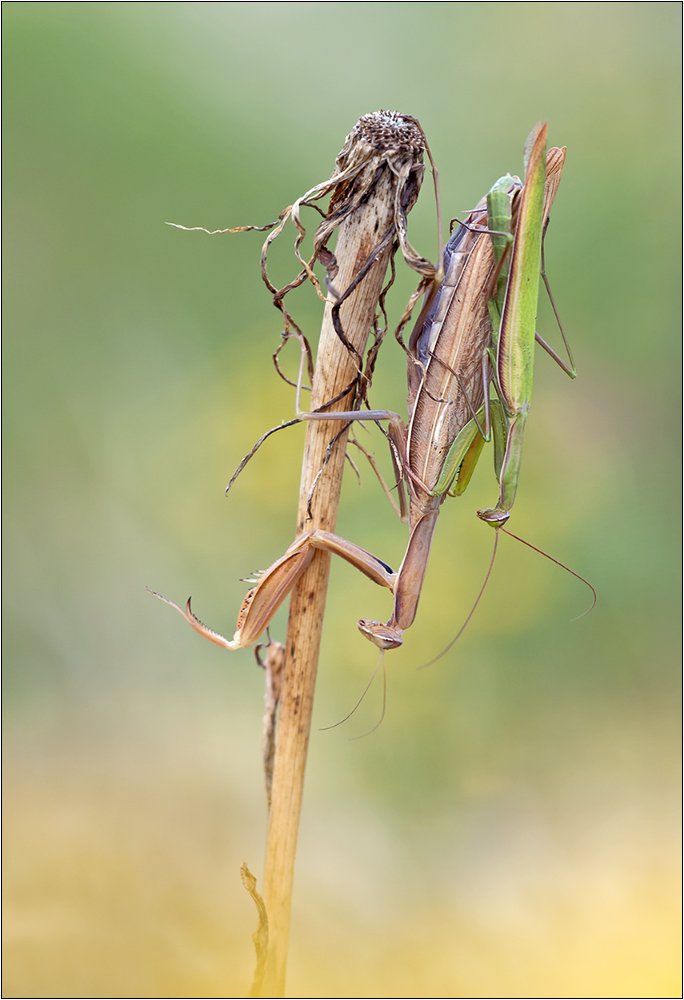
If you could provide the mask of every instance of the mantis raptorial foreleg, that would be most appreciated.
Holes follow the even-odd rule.
[[[253,645],[267,628],[280,606],[304,572],[317,549],[325,550],[342,557],[379,585],[393,590],[397,575],[387,564],[359,546],[331,533],[319,530],[300,534],[282,557],[261,574],[256,585],[248,592],[239,611],[236,630],[232,640],[227,639],[202,623],[192,612],[189,598],[185,610],[156,592],[149,591],[176,609],[200,635],[223,648],[235,650]]]

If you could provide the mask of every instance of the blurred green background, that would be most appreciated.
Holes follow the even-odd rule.
[[[335,157],[360,114],[387,107],[419,117],[438,163],[446,218],[471,207],[503,172],[521,173],[523,140],[538,119],[549,119],[550,143],[569,147],[547,244],[548,271],[581,374],[571,383],[543,354],[537,358],[533,409],[512,528],[592,580],[600,596],[593,614],[570,624],[590,599],[581,583],[505,537],[490,587],[460,643],[428,671],[414,669],[444,647],[465,618],[484,576],[493,536],[473,515],[497,496],[489,455],[465,496],[444,506],[417,620],[402,649],[389,655],[387,718],[372,736],[355,742],[380,716],[381,687],[377,682],[354,719],[326,733],[356,703],[376,660],[354,621],[389,616],[390,598],[344,564],[334,564],[319,676],[294,901],[288,995],[300,997],[670,997],[678,994],[678,642],[679,210],[679,61],[681,5],[673,3],[5,3],[4,14],[5,208],[5,997],[244,997],[251,977],[256,913],[238,878],[243,859],[260,878],[266,820],[260,761],[263,678],[250,650],[230,654],[203,641],[143,587],[193,603],[203,620],[230,636],[249,572],[272,563],[293,539],[303,435],[298,427],[269,440],[226,498],[222,488],[260,433],[293,414],[293,395],[270,364],[282,325],[258,274],[262,234],[210,236],[168,228],[166,221],[217,228],[267,221],[332,171]],[[397,565],[407,540],[369,470],[360,489],[348,472],[337,530]],[[405,358],[390,337],[381,353],[372,398],[375,406],[405,408]],[[412,242],[435,259],[434,202],[428,184],[409,221]],[[315,342],[322,309],[310,287],[291,298],[296,317]],[[274,250],[274,275],[282,284],[295,273],[291,230]],[[397,322],[415,280],[401,264],[389,320]],[[557,338],[546,302],[539,331]],[[285,610],[272,631],[283,638]]]

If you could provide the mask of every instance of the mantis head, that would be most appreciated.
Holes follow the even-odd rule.
[[[360,619],[357,624],[360,632],[382,650],[393,649],[401,646],[403,641],[402,637],[403,631],[384,623],[378,621],[367,619]]]
[[[477,517],[496,528],[498,528],[504,525],[510,517],[510,512],[499,507],[477,510]]]

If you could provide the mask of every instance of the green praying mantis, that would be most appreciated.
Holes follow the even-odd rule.
[[[298,420],[387,421],[404,512],[404,486],[408,493],[409,541],[398,572],[372,553],[337,535],[321,530],[302,532],[279,560],[259,576],[243,601],[232,641],[206,627],[192,612],[189,599],[185,610],[156,594],[179,611],[200,635],[226,649],[240,649],[255,644],[319,548],[344,558],[373,581],[391,591],[394,599],[393,613],[386,623],[365,618],[357,623],[362,634],[382,650],[397,648],[415,618],[439,511],[446,498],[464,493],[486,441],[493,438],[495,471],[501,489],[495,507],[478,511],[478,517],[499,531],[508,520],[514,502],[520,470],[524,432],[530,405],[535,338],[572,378],[575,374],[571,353],[569,367],[535,332],[540,277],[544,277],[542,241],[564,164],[565,148],[546,151],[547,125],[539,123],[525,142],[525,183],[510,174],[500,179],[457,229],[444,250],[444,279],[429,294],[408,343],[408,425],[393,411],[302,412],[299,405],[306,351],[302,346],[296,404]]]

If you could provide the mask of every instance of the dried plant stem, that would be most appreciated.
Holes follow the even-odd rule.
[[[384,297],[394,278],[394,254],[399,248],[406,262],[422,279],[403,316],[400,329],[408,322],[412,306],[421,292],[428,292],[425,311],[444,274],[416,251],[408,240],[406,218],[417,198],[424,175],[423,153],[427,153],[433,168],[438,209],[437,176],[422,128],[415,118],[392,111],[380,111],[362,116],[347,137],[330,178],[316,185],[280,213],[277,221],[266,226],[242,226],[220,232],[255,230],[270,231],[262,249],[261,268],[263,279],[283,317],[282,345],[294,336],[306,352],[312,374],[310,344],[284,304],[285,296],[309,280],[326,304],[311,395],[311,409],[328,412],[357,411],[367,403],[376,357],[387,327]],[[254,938],[259,962],[250,996],[283,998],[295,856],[317,667],[331,556],[317,549],[291,593],[290,616],[286,647],[271,643],[264,666],[267,673],[264,761],[270,808],[264,883],[265,905],[246,866],[242,878],[259,909],[259,928]],[[300,489],[297,533],[323,530],[334,533],[350,423],[346,420],[313,420],[308,423]],[[250,645],[260,637],[304,562],[296,567],[286,560],[279,560],[255,582],[242,605],[234,638],[230,641],[202,624],[192,611],[171,603],[203,637],[230,650]],[[278,289],[268,274],[268,250],[290,219],[298,230],[294,251],[301,268],[293,280]],[[301,209],[314,206],[322,217],[313,235],[313,252],[308,260],[302,254],[306,233]],[[231,478],[228,489],[262,443],[275,431],[300,421],[299,417],[265,433]],[[281,594],[267,591],[271,571],[280,572]],[[273,731],[282,671],[282,699],[273,756]],[[314,264],[325,267],[325,297]],[[375,341],[364,362],[364,352],[372,328]],[[390,259],[393,278],[382,288]],[[330,196],[326,212],[314,203]],[[287,380],[278,364],[279,347],[273,356],[278,373]],[[337,230],[335,253],[327,245]]]
[[[283,997],[295,856],[314,692],[331,556],[319,550],[292,593],[286,646],[287,656],[279,721],[266,855],[264,893],[269,921],[269,951],[261,997]],[[311,504],[312,519],[308,521],[307,500],[313,481],[322,468],[330,441],[344,426],[341,422],[311,421],[307,427],[300,491],[297,532],[321,528],[334,533],[335,528],[348,432],[344,432],[335,444],[332,455],[318,481]],[[378,241],[378,235],[386,232],[392,223],[395,184],[387,168],[370,198],[340,225],[335,253],[340,270],[335,282],[339,289],[347,288]],[[321,333],[312,396],[312,410],[338,395],[350,384],[359,368],[356,361],[337,336],[333,327],[331,303],[326,305]],[[362,356],[377,306],[390,253],[389,244],[374,266],[340,308],[340,318],[348,340]],[[344,410],[350,405],[347,396],[329,409]]]

